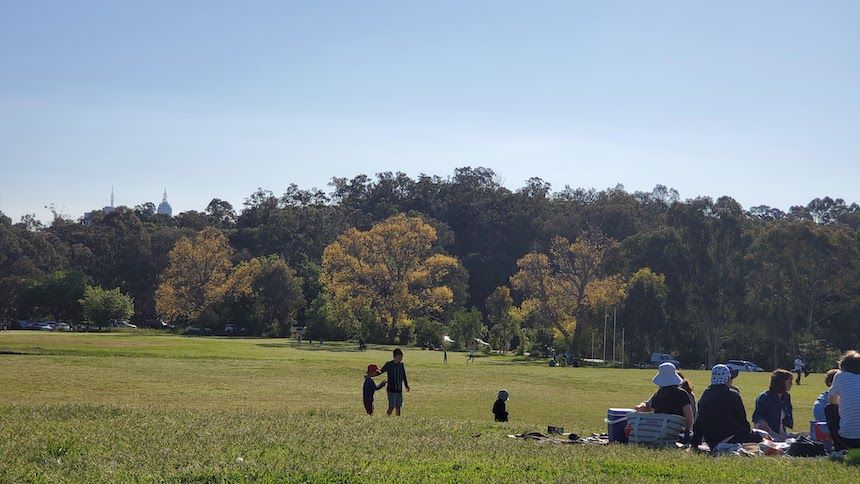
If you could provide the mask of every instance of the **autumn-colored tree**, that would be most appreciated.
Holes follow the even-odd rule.
[[[181,237],[169,254],[169,263],[161,277],[161,282],[156,292],[156,307],[159,314],[174,320],[194,321],[208,308],[220,301],[229,288],[228,279],[232,271],[231,257],[233,250],[224,234],[217,228],[207,227],[192,239]]]
[[[550,326],[566,339],[578,336],[577,327],[585,318],[588,311],[616,304],[624,299],[624,282],[619,276],[605,273],[603,261],[608,250],[614,245],[614,241],[598,233],[586,232],[573,243],[563,237],[553,237],[548,254],[532,252],[517,260],[518,272],[510,278],[513,288],[521,292],[524,298],[521,307],[531,312],[538,312],[546,325]]]
[[[455,301],[455,285],[464,278],[465,272],[457,259],[444,254],[434,247],[437,236],[435,228],[418,218],[399,214],[375,225],[369,230],[363,231],[353,228],[340,235],[336,241],[327,246],[323,254],[321,279],[326,294],[339,309],[354,314],[368,310],[376,314],[387,339],[392,340],[402,326],[410,324],[410,318],[417,314],[441,314]]]

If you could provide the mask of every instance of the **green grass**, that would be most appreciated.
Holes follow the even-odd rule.
[[[413,391],[405,396],[404,417],[397,419],[384,416],[385,392],[377,395],[378,416],[364,416],[360,392],[364,369],[368,363],[382,364],[390,358],[390,348],[374,347],[363,353],[346,344],[300,345],[288,340],[196,338],[163,335],[0,332],[0,482],[55,481],[461,481],[773,481],[800,480],[857,481],[859,469],[821,459],[721,458],[631,447],[555,446],[511,439],[505,435],[557,425],[579,434],[606,431],[602,420],[608,407],[633,405],[653,393],[652,370],[631,370],[556,368],[500,356],[484,357],[469,365],[463,353],[449,353],[450,364],[442,364],[442,353],[408,349],[404,358]],[[806,428],[813,400],[823,388],[822,375],[810,375],[807,383],[792,390],[798,429]],[[744,374],[737,380],[750,413],[755,396],[767,386],[767,374]],[[512,423],[495,424],[490,411],[498,388],[509,388]],[[699,395],[709,379],[707,372],[687,371]]]

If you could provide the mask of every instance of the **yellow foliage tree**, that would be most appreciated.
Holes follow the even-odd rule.
[[[562,237],[553,237],[548,255],[533,251],[517,261],[518,271],[510,280],[513,288],[525,295],[521,308],[529,312],[540,311],[547,317],[553,328],[568,340],[577,328],[577,323],[583,320],[588,310],[619,303],[625,296],[624,282],[619,275],[604,275],[603,270],[603,258],[615,242],[601,234],[585,233],[573,243]]]
[[[371,309],[378,317],[383,325],[384,334],[390,339],[394,338],[399,328],[409,324],[410,316],[417,313],[436,313],[444,311],[465,292],[466,272],[457,259],[434,250],[434,243],[437,237],[436,230],[419,218],[399,214],[377,224],[366,232],[352,228],[340,235],[337,240],[325,248],[320,278],[327,296],[340,309],[354,314]]]
[[[191,239],[184,237],[179,240],[169,254],[169,263],[162,275],[160,284],[156,292],[156,310],[162,315],[174,320],[181,319],[192,321],[199,317],[203,311],[220,301],[230,287],[228,283],[232,270],[231,258],[233,251],[227,239],[219,229],[212,227],[207,227]]]

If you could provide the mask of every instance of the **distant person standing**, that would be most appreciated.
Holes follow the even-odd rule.
[[[448,362],[447,348],[443,344],[443,362],[446,363]]]
[[[407,392],[410,391],[404,364],[402,363],[403,357],[403,352],[399,348],[393,349],[393,360],[386,362],[379,373],[387,373],[388,377],[386,390],[388,395],[389,405],[386,415],[391,415],[393,411],[399,416],[401,415],[401,409],[403,402],[403,387]]]
[[[794,370],[797,375],[796,384],[799,385],[801,384],[801,377],[804,370],[805,364],[802,359],[800,355],[797,355],[794,361]]]

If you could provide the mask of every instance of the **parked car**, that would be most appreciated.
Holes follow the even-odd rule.
[[[108,322],[109,327],[116,328],[127,328],[136,329],[137,325],[131,324],[125,321],[116,320],[112,320]]]
[[[143,326],[148,328],[166,330],[174,330],[176,327],[167,323],[162,320],[151,320],[144,323]]]
[[[678,370],[680,367],[680,362],[676,359],[671,354],[659,353],[651,353],[650,362],[651,367],[659,367],[660,364],[667,362],[672,363]]]
[[[247,335],[247,328],[232,323],[224,326],[223,331],[224,335],[228,336]]]
[[[60,322],[55,324],[54,323],[52,330],[55,331],[71,331],[72,329],[70,325],[66,323]]]
[[[188,326],[183,333],[184,335],[201,336],[211,336],[214,334],[211,328],[202,328],[195,326]]]
[[[764,372],[765,370],[757,365],[749,361],[743,360],[729,360],[724,364],[731,369],[734,369],[738,371],[755,372]]]
[[[36,325],[34,326],[31,325],[31,329],[35,329],[45,331],[52,331],[53,329],[53,325],[56,324],[52,321],[45,321],[47,322],[43,322],[33,323]]]

